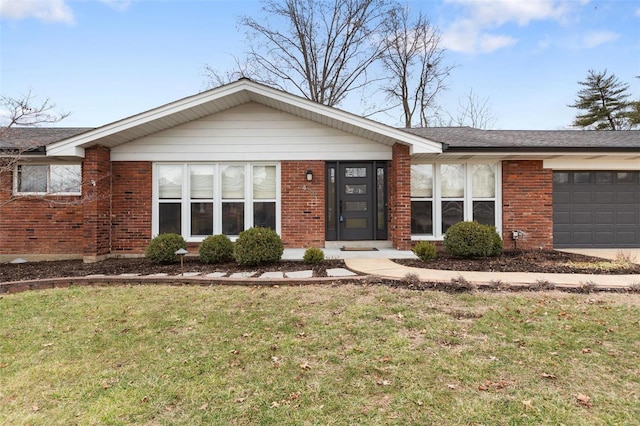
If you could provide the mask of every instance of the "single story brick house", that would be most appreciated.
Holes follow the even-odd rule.
[[[14,259],[77,258],[93,261],[112,256],[141,255],[153,236],[166,232],[181,233],[194,249],[207,235],[226,234],[232,238],[252,226],[270,226],[280,234],[287,248],[338,247],[359,243],[409,249],[416,240],[441,240],[448,227],[461,220],[475,220],[498,227],[507,248],[546,249],[565,247],[640,247],[640,131],[487,131],[468,128],[398,129],[244,79],[96,128],[10,128],[0,136],[0,155],[9,160],[18,147],[28,146],[11,167],[0,174],[0,262]]]

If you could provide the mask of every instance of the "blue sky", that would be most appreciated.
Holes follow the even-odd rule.
[[[31,89],[41,101],[48,97],[62,110],[72,112],[60,126],[99,126],[199,92],[206,87],[205,63],[221,70],[233,68],[234,55],[240,57],[246,49],[244,31],[236,25],[239,15],[260,16],[260,2],[247,0],[155,0],[1,0],[0,5],[0,94],[16,98]],[[564,1],[542,0],[425,0],[407,2],[412,10],[422,10],[440,30],[447,63],[456,66],[448,81],[449,89],[440,96],[440,105],[454,115],[460,102],[471,90],[481,98],[488,98],[497,129],[563,129],[571,123],[577,110],[569,107],[589,69],[607,70],[631,85],[632,97],[640,99],[640,56],[640,2],[636,0],[580,0]],[[344,108],[358,113],[356,104]]]

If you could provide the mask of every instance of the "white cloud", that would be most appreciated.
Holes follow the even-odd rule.
[[[579,47],[588,48],[594,48],[606,43],[608,43],[616,40],[619,38],[619,34],[611,31],[595,31],[586,34],[583,36]]]
[[[535,1],[521,0],[445,0],[445,3],[462,8],[462,13],[464,17],[456,20],[443,32],[442,40],[445,47],[451,50],[467,53],[487,53],[516,44],[517,39],[509,35],[496,33],[495,30],[508,23],[515,23],[520,26],[526,26],[533,21],[550,20],[561,22],[565,21],[570,15],[571,2],[566,2],[554,0],[539,0]],[[587,0],[581,0],[580,4],[584,4]]]
[[[131,0],[99,0],[103,3],[109,7],[116,10],[121,12],[127,10],[131,3]]]
[[[2,0],[0,3],[0,18],[5,18],[15,20],[20,20],[30,18],[35,18],[44,22],[60,22],[70,24],[75,22],[73,13],[71,9],[65,2],[65,0]]]

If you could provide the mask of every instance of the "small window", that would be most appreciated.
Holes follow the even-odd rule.
[[[81,193],[81,167],[79,164],[67,165],[54,164],[50,165],[18,165],[17,169],[15,189],[16,193],[25,194],[45,194],[78,195]]]

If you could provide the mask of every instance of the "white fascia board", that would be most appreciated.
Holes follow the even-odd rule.
[[[632,159],[626,159],[619,156],[618,157],[591,159],[563,157],[543,160],[543,167],[545,168],[557,170],[627,170],[640,171],[640,160],[637,156]]]
[[[313,112],[320,115],[391,138],[396,140],[403,144],[411,146],[412,152],[419,153],[442,153],[442,144],[395,128],[333,107],[331,107],[321,104],[284,92],[265,86],[257,86],[256,91],[266,96],[279,98],[282,101],[296,107]]]
[[[97,140],[176,113],[244,91],[274,99],[301,109],[375,133],[388,137],[410,146],[414,153],[442,153],[442,144],[428,140],[377,122],[334,108],[319,104],[304,98],[247,80],[239,81],[176,101],[164,105],[142,113],[129,117],[62,141],[54,143],[47,147],[47,155],[53,156],[62,155],[68,155],[75,148],[86,146]]]
[[[207,102],[210,102],[228,95],[239,91],[238,87],[242,82],[237,82],[229,85],[198,94],[169,103],[153,109],[103,126],[96,129],[68,139],[58,142],[52,144],[47,147],[47,155],[66,155],[64,153],[69,152],[69,148],[89,144],[94,141],[143,124],[153,121]]]

